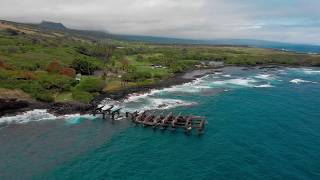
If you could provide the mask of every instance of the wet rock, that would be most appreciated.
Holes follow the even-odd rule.
[[[31,104],[27,101],[23,100],[19,100],[15,98],[11,98],[9,99],[0,99],[0,116],[2,116],[8,113],[16,111],[20,109],[26,108]]]
[[[262,66],[257,69],[275,69],[281,67],[277,65],[271,65],[269,66]]]
[[[162,104],[157,107],[159,108],[164,108],[168,106],[169,105],[163,104]]]
[[[93,106],[91,104],[87,104],[76,102],[72,102],[68,103],[53,103],[48,110],[48,112],[57,115],[73,114],[77,113],[84,114],[88,113],[93,110]]]

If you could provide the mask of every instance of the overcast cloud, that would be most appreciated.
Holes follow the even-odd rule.
[[[187,38],[206,39],[229,38],[243,38],[273,40],[279,41],[303,43],[320,44],[320,0],[206,0],[0,0],[0,19],[24,22],[38,22],[45,20],[60,22],[71,28],[107,30],[112,33],[125,34],[148,35]]]

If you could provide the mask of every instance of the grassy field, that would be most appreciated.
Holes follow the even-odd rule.
[[[294,65],[320,66],[320,55],[315,55],[301,54],[265,49],[241,47],[225,47],[192,45],[158,45],[142,43],[122,41],[111,39],[94,39],[87,37],[60,32],[39,30],[28,26],[24,27],[13,24],[1,22],[0,27],[0,87],[3,92],[14,94],[18,92],[20,94],[24,93],[32,98],[40,101],[53,102],[60,102],[75,101],[88,102],[101,92],[111,92],[130,87],[156,83],[161,80],[171,77],[176,73],[183,72],[187,70],[192,69],[204,62],[209,61],[222,61],[226,64],[231,65],[267,65],[271,64]],[[76,74],[82,74],[80,82],[76,80]]]

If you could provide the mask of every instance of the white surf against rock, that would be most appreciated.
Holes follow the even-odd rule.
[[[157,110],[161,110],[170,109],[181,106],[187,106],[196,105],[196,103],[194,102],[190,102],[177,99],[173,99],[157,98],[151,98],[149,97],[145,99],[144,100],[143,102],[127,104],[124,104],[122,108],[123,108],[124,111],[130,111],[128,112],[138,111]]]
[[[173,86],[168,88],[165,88],[161,90],[155,91],[155,93],[168,92],[174,92],[191,93],[197,93],[202,91],[202,90],[210,88],[211,87],[207,86],[206,81],[209,77],[210,79],[210,75],[206,75],[206,76],[199,78],[196,79],[191,82],[180,85]]]
[[[24,113],[13,116],[9,116],[3,117],[0,118],[0,124],[21,123],[27,123],[32,121],[49,120],[53,120],[57,118],[57,117],[47,112],[47,110],[31,110],[33,111],[28,111]]]
[[[196,79],[191,82],[180,85],[177,85],[169,87],[170,88],[156,89],[150,90],[149,92],[145,93],[134,93],[129,95],[125,101],[128,102],[135,101],[139,99],[148,97],[161,94],[164,93],[177,92],[192,93],[196,93],[202,91],[202,90],[210,88],[205,82],[209,75],[206,75],[206,76],[199,78]]]
[[[133,94],[129,96],[129,98],[123,101],[116,101],[109,99],[107,99],[101,102],[100,107],[103,107],[103,109],[108,109],[112,104],[114,110],[115,109],[121,108],[122,112],[130,112],[139,111],[154,110],[169,109],[181,106],[189,106],[197,104],[195,102],[191,102],[178,99],[162,98],[154,95],[154,93],[146,93],[144,94]]]
[[[47,112],[47,110],[41,110],[37,109],[35,110],[29,111],[13,116],[9,116],[1,117],[0,120],[0,125],[11,124],[22,124],[32,122],[40,121],[57,120],[68,120],[73,118],[80,117],[88,119],[92,119],[94,118],[93,116],[88,114],[88,115],[73,114],[60,116],[56,116],[52,114]]]
[[[129,95],[126,100],[120,101],[115,101],[111,99],[107,99],[101,102],[100,106],[104,106],[105,109],[111,105],[113,105],[115,110],[117,108],[122,108],[123,112],[129,111],[130,112],[137,111],[156,110],[165,109],[169,109],[181,106],[189,106],[194,105],[197,103],[178,99],[164,98],[160,97],[164,93],[177,93],[175,92],[184,93],[198,93],[205,89],[212,88],[207,85],[207,79],[210,79],[209,75],[202,77],[197,79],[191,82],[180,85],[173,86],[168,88],[151,90],[150,92],[144,93],[138,94],[140,93],[134,93]]]

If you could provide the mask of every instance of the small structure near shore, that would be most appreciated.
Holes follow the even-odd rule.
[[[147,111],[140,113],[136,111],[132,113],[128,112],[125,113],[125,117],[130,120],[134,123],[138,125],[142,125],[144,127],[152,127],[153,129],[170,130],[175,131],[178,129],[182,129],[187,134],[191,134],[193,130],[196,130],[199,135],[203,134],[205,127],[207,123],[203,117],[190,115],[191,116],[184,116],[180,114],[176,117],[171,111],[169,114],[165,115],[162,114],[158,115],[152,113],[148,113]],[[114,123],[116,117],[119,118],[123,117],[121,114],[121,108],[115,109],[114,110],[114,106],[111,106],[106,109],[102,109],[105,107],[100,107],[93,110],[92,113],[95,116],[101,114],[103,119],[107,119],[107,115]]]

